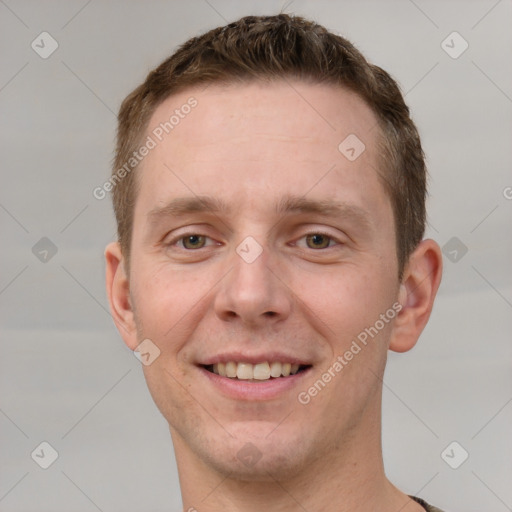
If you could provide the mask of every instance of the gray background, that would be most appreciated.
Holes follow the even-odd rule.
[[[389,477],[401,488],[452,512],[512,511],[512,440],[509,432],[512,418],[511,336],[512,328],[511,230],[512,190],[511,160],[512,110],[512,3],[508,1],[370,1],[305,2],[201,0],[133,2],[0,0],[0,106],[2,122],[0,212],[2,239],[0,287],[1,334],[0,385],[0,511],[178,511],[182,505],[169,431],[148,394],[139,363],[119,338],[109,314],[104,288],[103,248],[116,235],[110,200],[96,200],[91,193],[107,179],[113,148],[117,110],[124,96],[143,80],[147,72],[189,37],[244,15],[286,12],[304,15],[351,39],[370,59],[398,78],[421,132],[431,175],[428,234],[445,247],[445,273],[433,315],[417,347],[410,354],[391,354],[384,389],[384,456]],[[42,441],[48,441],[60,455],[45,471],[30,456]],[[455,440],[470,454],[458,469],[452,469],[440,455]],[[51,56],[43,60],[30,46],[46,30],[60,45]],[[441,43],[455,30],[470,44],[456,60],[446,53]],[[448,451],[452,465],[464,453],[458,448]],[[40,253],[48,247],[42,237],[50,239],[58,252]],[[462,41],[451,38],[445,43],[460,51]]]

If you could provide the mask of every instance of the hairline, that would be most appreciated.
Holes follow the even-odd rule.
[[[314,85],[326,85],[356,95],[371,111],[376,121],[375,128],[379,128],[375,139],[377,168],[374,169],[388,199],[392,209],[394,223],[395,245],[395,250],[397,257],[399,278],[402,278],[405,262],[400,262],[399,233],[398,234],[399,224],[395,210],[393,196],[392,173],[397,172],[393,167],[392,162],[387,162],[393,151],[391,142],[386,133],[383,120],[377,111],[364,96],[353,86],[333,80],[324,80],[318,79],[313,76],[297,76],[297,74],[285,72],[279,75],[271,75],[265,74],[240,77],[235,75],[231,76],[208,78],[199,78],[189,83],[182,84],[173,88],[169,93],[156,101],[148,112],[144,126],[135,142],[133,147],[139,147],[150,130],[150,122],[158,108],[166,101],[187,91],[191,93],[198,90],[204,90],[211,85],[216,85],[228,89],[234,85],[250,85],[256,83],[260,83],[264,85],[270,85],[281,82],[288,83],[287,77],[303,83]],[[135,215],[135,208],[140,189],[140,175],[144,168],[144,161],[134,167],[132,173],[132,187],[130,192],[131,208],[128,245],[123,253],[126,264],[126,271],[129,272],[133,238],[133,230]]]

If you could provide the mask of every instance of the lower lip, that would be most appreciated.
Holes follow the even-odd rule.
[[[298,385],[310,371],[312,367],[309,367],[299,373],[285,377],[276,378],[258,382],[228,378],[211,372],[202,367],[198,367],[200,371],[210,382],[215,388],[228,397],[239,400],[256,401],[262,401],[277,398]]]

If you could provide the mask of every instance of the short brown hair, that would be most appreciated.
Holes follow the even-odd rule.
[[[310,82],[339,85],[357,93],[373,111],[377,118],[382,134],[379,176],[391,201],[394,215],[397,246],[398,271],[400,280],[409,256],[421,240],[425,231],[426,169],[419,136],[397,84],[387,72],[372,64],[346,39],[330,32],[322,26],[301,17],[280,14],[273,16],[249,16],[189,40],[149,74],[144,82],[125,98],[119,111],[116,153],[112,173],[113,177],[127,162],[140,145],[153,112],[168,97],[186,88],[212,83],[224,83],[295,78]],[[122,180],[117,180],[113,189],[113,200],[118,229],[118,238],[128,263],[129,259],[137,183],[134,172],[125,172]]]

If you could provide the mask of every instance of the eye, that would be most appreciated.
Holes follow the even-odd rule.
[[[305,247],[311,249],[325,249],[337,245],[337,242],[330,236],[324,233],[319,232],[315,233],[311,233],[301,238],[297,244],[299,246]],[[305,245],[301,242],[304,240],[305,241]]]
[[[206,246],[209,238],[203,235],[195,234],[188,234],[188,235],[180,237],[177,241],[178,246],[185,249],[189,250],[200,249]]]

